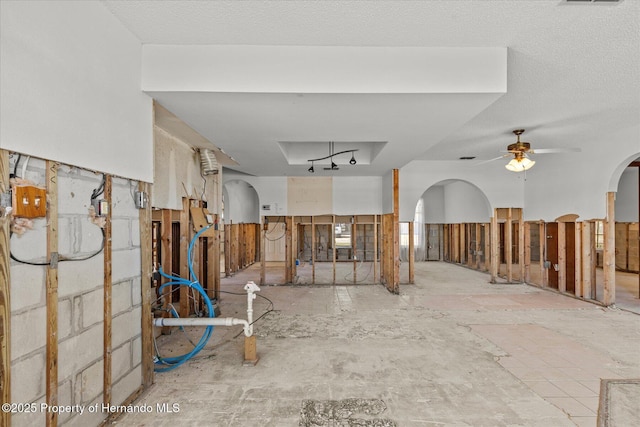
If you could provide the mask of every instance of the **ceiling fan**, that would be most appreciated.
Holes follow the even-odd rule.
[[[532,149],[531,144],[520,140],[520,136],[526,131],[523,129],[518,129],[511,131],[517,136],[517,141],[507,146],[506,154],[488,161],[488,162],[502,158],[513,156],[510,162],[505,167],[508,171],[519,172],[525,171],[533,167],[536,162],[529,157],[530,154],[562,153],[569,152],[580,152],[580,148],[554,148]]]

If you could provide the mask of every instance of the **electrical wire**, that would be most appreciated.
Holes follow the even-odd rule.
[[[102,235],[102,240],[101,245],[99,249],[93,253],[83,257],[71,257],[63,255],[59,255],[58,262],[73,261],[83,261],[87,260],[96,256],[103,251],[106,237],[105,234],[104,229],[101,229]],[[45,266],[50,265],[50,262],[35,262],[22,260],[18,258],[10,250],[10,258],[15,261],[24,264],[36,266]]]
[[[18,154],[16,161],[14,165],[14,170],[12,176],[13,177],[17,177],[17,173],[18,165],[21,159],[22,155],[23,154]]]
[[[269,306],[267,310],[261,315],[250,323],[250,326],[254,324],[268,314],[276,310],[273,301],[266,297],[260,294],[254,294],[264,299],[269,302]],[[235,295],[241,295],[239,296],[246,295],[246,294],[232,292],[226,291],[220,291],[220,293],[223,293]],[[232,338],[234,339],[238,337],[242,334],[243,334],[243,331],[241,331]]]

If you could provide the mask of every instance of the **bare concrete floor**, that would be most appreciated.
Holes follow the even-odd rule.
[[[444,263],[434,262],[416,264],[416,285],[401,285],[401,295],[391,295],[381,285],[319,286],[264,286],[260,294],[273,301],[274,309],[255,324],[259,361],[255,367],[243,366],[243,338],[238,327],[216,327],[211,340],[199,356],[171,372],[156,374],[156,384],[134,404],[155,407],[151,413],[126,414],[114,422],[126,426],[403,426],[596,426],[601,379],[640,379],[640,315],[621,310],[609,309],[523,284],[491,285],[486,274]],[[192,346],[180,330],[157,341],[162,356],[189,351]],[[246,298],[225,293],[219,302],[223,317],[245,317]],[[255,271],[246,271],[222,282],[225,291],[242,293],[243,277],[254,277]],[[625,425],[640,425],[639,410],[622,411]],[[256,317],[269,308],[269,302],[258,297],[255,307]],[[178,412],[158,412],[156,404],[177,404]],[[624,394],[626,401],[640,402],[633,389]],[[188,330],[194,341],[202,330]]]

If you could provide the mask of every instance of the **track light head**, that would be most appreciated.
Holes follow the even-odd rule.
[[[313,173],[314,173],[314,168],[313,163],[310,168],[309,166],[308,172]]]
[[[337,169],[337,164],[334,163],[332,159],[331,164],[331,168],[332,170]]]

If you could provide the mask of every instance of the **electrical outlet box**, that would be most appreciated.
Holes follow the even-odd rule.
[[[107,200],[103,199],[93,199],[92,202],[92,206],[94,207],[96,215],[97,217],[107,216],[109,212],[109,204]]]
[[[13,215],[17,217],[30,218],[46,217],[46,189],[33,186],[15,186],[13,190]]]

